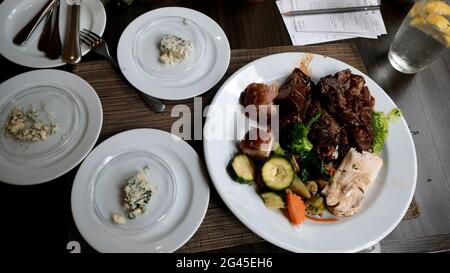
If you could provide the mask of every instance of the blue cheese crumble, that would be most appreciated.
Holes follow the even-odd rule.
[[[40,141],[45,140],[50,136],[54,135],[59,129],[58,124],[54,122],[50,122],[46,123],[38,118],[39,112],[36,108],[32,107],[29,111],[26,111],[20,107],[16,105],[13,109],[4,127],[4,131],[13,138],[17,140],[28,142],[36,142]]]
[[[133,219],[140,215],[144,214],[146,211],[146,207],[149,201],[152,194],[150,183],[146,178],[146,174],[148,171],[148,167],[144,167],[143,171],[127,179],[127,183],[123,190],[124,194],[124,205],[129,211],[128,218]]]
[[[161,63],[168,64],[172,64],[175,62],[183,60],[191,54],[194,46],[194,44],[192,41],[188,41],[174,35],[165,35],[162,39],[160,43],[160,55],[159,59]]]

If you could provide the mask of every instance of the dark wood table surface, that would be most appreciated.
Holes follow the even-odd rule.
[[[430,252],[450,250],[450,152],[449,138],[450,134],[450,56],[448,55],[428,69],[414,75],[407,75],[396,72],[389,64],[386,55],[392,40],[411,4],[406,1],[396,1],[382,1],[382,13],[389,34],[376,40],[364,39],[354,39],[366,66],[370,77],[380,84],[402,110],[414,136],[418,162],[418,177],[415,197],[420,209],[420,216],[415,219],[401,222],[394,231],[381,241],[382,252]],[[67,174],[53,181],[41,185],[21,187],[0,183],[0,214],[1,218],[0,247],[3,251],[22,251],[33,252],[45,250],[67,252],[68,234],[67,230],[71,229],[70,214],[70,195],[72,183],[77,167]],[[135,18],[149,10],[166,6],[182,6],[191,8],[207,14],[221,26],[228,37],[232,49],[245,48],[258,48],[291,44],[288,34],[273,0],[266,0],[258,4],[248,4],[242,0],[198,0],[194,1],[180,0],[149,1],[145,4],[136,1],[131,6],[120,10],[107,9],[108,20],[104,37],[110,46],[111,52],[115,53],[118,40],[125,27]],[[0,56],[0,82],[31,69],[16,65]],[[278,252],[282,250],[268,243],[259,243],[220,250],[226,252]],[[89,53],[83,60],[94,60],[99,58]],[[71,66],[64,66],[59,69],[71,71]]]

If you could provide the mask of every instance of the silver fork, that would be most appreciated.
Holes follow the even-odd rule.
[[[95,52],[100,55],[106,58],[116,69],[121,70],[118,64],[111,56],[107,44],[104,39],[95,33],[87,29],[83,29],[80,33],[80,40],[88,46]],[[165,110],[165,105],[162,101],[142,93],[136,90],[140,94],[144,100],[150,107],[153,111],[157,112],[161,112]]]

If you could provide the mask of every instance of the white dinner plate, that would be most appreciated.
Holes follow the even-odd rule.
[[[198,155],[186,142],[171,134],[163,131],[152,129],[137,129],[124,132],[107,139],[92,151],[80,167],[73,184],[71,201],[74,220],[81,234],[92,247],[101,252],[173,252],[187,242],[199,227],[205,215],[209,200],[209,188],[205,172]],[[132,220],[126,218],[127,212],[123,205],[122,191],[127,178],[142,170],[145,166],[149,167],[147,176],[153,192],[145,214],[139,216]],[[113,213],[122,215],[128,220],[122,225],[114,224],[111,219]]]
[[[44,21],[41,22],[27,42],[22,46],[15,45],[12,41],[14,37],[35,15],[39,11],[46,1],[40,0],[5,0],[0,6],[0,54],[11,61],[20,65],[36,68],[46,68],[57,67],[65,64],[62,58],[52,60],[46,57],[45,54],[37,49],[38,42],[45,23]],[[103,34],[106,24],[106,13],[101,1],[95,0],[82,0],[80,12],[80,29],[87,29],[92,31],[101,36]],[[68,6],[65,0],[60,0],[59,27],[62,44],[63,45],[66,31]],[[90,51],[88,46],[81,44],[81,52],[83,56]]]
[[[44,140],[37,142],[28,142],[16,141],[2,130],[0,134],[0,181],[18,185],[28,185],[42,183],[54,179],[67,172],[80,163],[92,148],[97,140],[102,126],[103,116],[101,103],[95,91],[86,81],[75,75],[67,72],[55,70],[37,70],[18,75],[0,84],[0,125],[2,129],[8,120],[13,107],[20,106],[26,111],[35,107],[39,112],[39,120],[55,121],[58,125],[60,131]]]
[[[190,9],[177,7],[167,7],[158,9],[145,13],[130,23],[123,33],[119,41],[117,54],[120,67],[127,80],[140,91],[154,97],[169,100],[177,100],[190,98],[201,94],[209,90],[222,78],[228,67],[230,59],[230,48],[226,35],[217,23],[207,16],[199,12]],[[193,53],[184,60],[170,65],[159,63],[159,43],[162,37],[168,34],[174,35],[194,42]]]
[[[351,217],[341,218],[336,222],[328,223],[314,222],[307,219],[301,226],[297,227],[290,224],[288,219],[280,211],[267,209],[253,186],[247,186],[234,182],[225,171],[229,161],[238,151],[238,140],[217,140],[225,129],[233,129],[236,124],[241,124],[242,128],[237,128],[239,140],[246,134],[242,124],[236,122],[237,117],[243,118],[241,111],[236,115],[228,114],[229,118],[223,118],[219,111],[209,111],[204,130],[204,150],[207,167],[215,187],[223,200],[240,221],[261,237],[278,246],[294,252],[355,252],[366,248],[381,240],[393,230],[402,219],[412,199],[416,185],[417,169],[416,153],[411,135],[404,118],[390,124],[389,134],[382,155],[384,164],[376,180],[367,190],[363,206],[359,213]],[[239,105],[239,96],[248,84],[255,82],[269,83],[275,81],[282,83],[305,56],[301,53],[284,53],[269,56],[259,59],[243,67],[229,78],[217,93],[210,108],[227,105],[235,106]],[[320,78],[345,69],[351,69],[352,73],[363,76],[372,95],[376,99],[375,110],[388,112],[396,106],[386,93],[372,80],[354,67],[329,57],[314,54],[310,67],[313,82],[317,82]]]

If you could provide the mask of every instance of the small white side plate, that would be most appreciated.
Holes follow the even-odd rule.
[[[37,70],[18,75],[6,81],[0,85],[0,125],[3,129],[14,106],[20,106],[25,110],[36,107],[42,115],[41,120],[47,118],[58,123],[59,130],[56,134],[51,136],[46,140],[31,143],[14,140],[4,132],[0,132],[0,181],[18,185],[28,185],[42,183],[56,178],[67,172],[80,163],[92,148],[97,140],[102,126],[103,116],[101,103],[95,91],[86,81],[75,75],[67,72],[56,70]]]
[[[45,23],[44,21],[39,24],[25,45],[21,46],[15,45],[12,40],[15,36],[35,15],[46,2],[41,0],[5,0],[0,6],[0,54],[11,61],[20,65],[36,68],[48,68],[57,67],[65,64],[62,58],[54,60],[48,59],[45,54],[37,49],[38,42]],[[80,29],[88,29],[102,36],[106,25],[106,13],[101,1],[81,0],[80,19]],[[61,0],[59,19],[59,27],[62,44],[64,43],[68,14],[68,6],[65,0]],[[81,44],[81,49],[82,55],[87,54],[90,50],[88,46]]]
[[[226,35],[217,23],[207,16],[199,12],[186,8],[170,7],[153,10],[142,15],[129,24],[121,36],[118,46],[117,56],[122,72],[130,83],[139,90],[153,97],[169,100],[178,100],[190,98],[201,94],[209,90],[222,78],[228,67],[230,59],[230,48]],[[170,65],[162,65],[158,63],[159,55],[159,40],[166,34],[171,34],[187,39],[192,39],[194,43],[193,53],[184,60]]]
[[[74,220],[81,234],[90,245],[100,252],[173,252],[186,243],[197,230],[204,218],[209,202],[209,188],[207,178],[199,156],[186,142],[171,134],[163,131],[151,129],[137,129],[124,132],[109,138],[94,149],[82,164],[77,174],[73,185],[71,201]],[[123,208],[123,188],[126,184],[126,179],[140,171],[145,166],[149,166],[147,178],[150,182],[153,193],[147,207],[148,211],[132,220],[127,218],[127,210]],[[128,220],[122,225],[113,224],[111,217],[113,213],[120,214]]]

